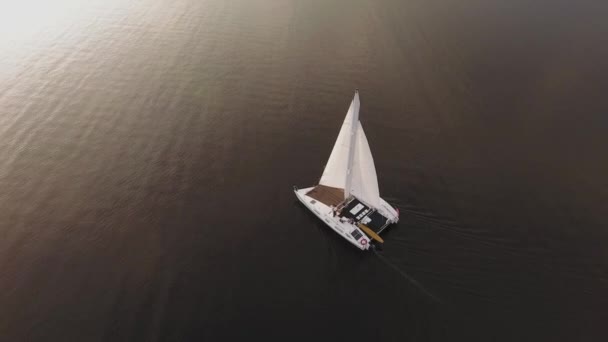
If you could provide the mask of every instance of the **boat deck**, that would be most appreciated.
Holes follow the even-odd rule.
[[[373,230],[374,232],[379,233],[388,225],[388,219],[375,210],[374,210],[357,199],[353,197],[351,201],[347,203],[345,207],[341,209],[340,216],[345,218],[354,220],[357,223],[361,223]]]
[[[306,193],[306,195],[328,206],[336,206],[344,201],[344,190],[339,188],[335,188],[322,185],[317,185],[311,190]]]
[[[368,215],[368,217],[370,221],[364,225],[368,226],[371,229],[378,234],[380,234],[388,225],[388,219],[380,214],[379,212],[375,211]]]

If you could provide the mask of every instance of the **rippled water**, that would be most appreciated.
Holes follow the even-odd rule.
[[[567,1],[226,0],[55,1],[27,0],[20,2],[0,1],[0,341],[272,340],[477,341],[604,341],[608,336],[605,320],[608,315],[608,177],[608,43],[607,5],[601,1]],[[402,221],[386,233],[383,251],[359,253],[298,203],[290,188],[317,182],[355,88],[362,92],[361,118],[373,151],[383,197],[401,209]]]

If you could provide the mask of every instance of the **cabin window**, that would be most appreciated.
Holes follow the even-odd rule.
[[[314,199],[310,201],[311,204],[315,204],[316,203],[316,199],[315,201]]]
[[[362,236],[362,234],[357,230],[355,230],[351,232],[351,235],[356,239],[354,240],[359,240]]]

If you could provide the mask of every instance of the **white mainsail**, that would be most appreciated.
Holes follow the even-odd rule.
[[[351,148],[354,144],[355,132],[356,127],[355,125],[358,121],[359,107],[360,105],[358,91],[352,101],[330,156],[320,180],[319,184],[331,187],[343,189],[347,189],[347,176],[349,172],[349,166],[353,161],[348,159],[351,154]],[[347,195],[345,190],[345,197]]]
[[[354,148],[354,156],[351,175],[352,178],[349,192],[359,199],[376,208],[380,206],[380,198],[378,182],[374,162],[368,142],[360,122],[358,122],[356,141]]]
[[[366,137],[359,119],[359,112],[360,104],[358,92],[356,92],[340,131],[331,154],[324,171],[319,184],[331,187],[343,189],[345,198],[348,198],[351,194],[372,206],[377,207],[380,205],[380,200],[377,176],[371,151]]]

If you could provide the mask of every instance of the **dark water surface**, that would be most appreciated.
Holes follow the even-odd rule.
[[[608,337],[608,7],[606,1],[368,0],[223,0],[57,1],[27,0],[0,4],[0,341],[328,340],[337,341],[605,341]],[[297,203],[290,187],[312,185],[319,177],[356,86],[361,89],[361,118],[373,151],[383,197],[401,209],[402,221],[385,235],[386,245],[379,254],[358,252]]]

